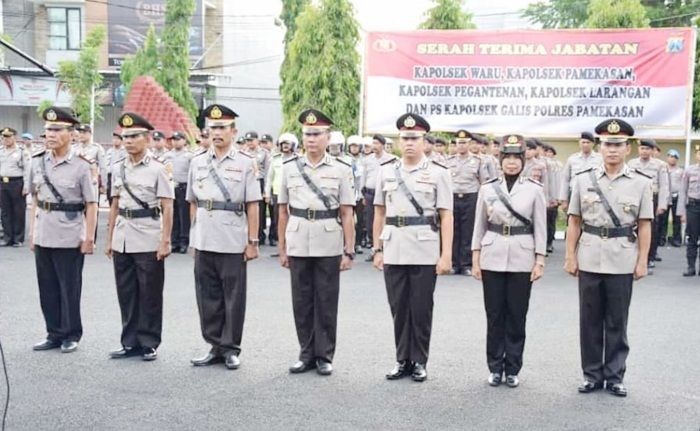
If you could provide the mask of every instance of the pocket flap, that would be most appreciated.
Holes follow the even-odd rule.
[[[438,239],[438,233],[433,231],[430,229],[423,229],[418,231],[417,232],[417,239],[420,241],[437,241]]]
[[[392,229],[390,229],[386,226],[385,226],[382,231],[379,238],[380,239],[384,241],[389,240],[391,237]]]
[[[300,225],[300,221],[299,218],[295,217],[290,217],[287,226],[286,231],[289,231],[294,232],[298,231]]]

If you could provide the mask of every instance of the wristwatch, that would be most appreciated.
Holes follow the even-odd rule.
[[[248,245],[252,245],[257,246],[259,245],[259,239],[255,238],[257,239],[248,239]]]
[[[344,256],[345,256],[351,259],[349,260],[354,260],[355,256],[355,253],[353,252],[344,252]]]
[[[380,248],[371,248],[371,254],[374,255],[378,253],[383,252],[383,248],[379,247]]]

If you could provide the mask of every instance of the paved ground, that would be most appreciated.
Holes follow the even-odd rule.
[[[460,276],[440,277],[437,288],[428,381],[420,385],[409,380],[388,383],[383,376],[393,363],[393,343],[390,317],[381,274],[360,260],[354,269],[341,277],[338,347],[333,377],[323,378],[312,373],[292,377],[286,371],[297,355],[288,274],[269,255],[273,249],[263,248],[264,257],[250,265],[247,314],[241,369],[227,372],[222,366],[194,369],[188,360],[208,350],[200,336],[194,293],[191,257],[179,255],[167,259],[163,344],[157,361],[148,364],[136,359],[109,361],[106,353],[119,345],[120,323],[111,263],[101,254],[86,259],[82,305],[85,334],[77,353],[33,352],[30,346],[44,337],[33,260],[27,249],[0,249],[0,335],[7,357],[12,390],[8,430],[101,429],[266,429],[407,429],[654,430],[698,430],[700,426],[700,365],[700,277],[689,279],[680,276],[684,261],[680,249],[663,249],[664,261],[655,275],[635,285],[629,333],[631,348],[626,381],[631,396],[621,400],[603,392],[580,396],[575,390],[580,380],[576,282],[561,271],[561,242],[556,243],[557,253],[549,259],[544,279],[535,285],[530,306],[525,362],[519,389],[491,388],[486,384],[485,345],[485,317],[480,283]]]

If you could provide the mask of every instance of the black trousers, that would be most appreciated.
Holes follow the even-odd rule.
[[[267,226],[267,205],[264,200],[261,199],[259,202],[259,226],[258,237],[261,245],[265,243],[266,235],[265,230]],[[263,178],[258,180],[260,186],[261,194],[264,194],[264,182]]]
[[[161,344],[164,277],[164,260],[158,261],[156,257],[156,252],[132,253],[125,253],[113,252],[113,260],[117,292],[120,307],[122,324],[121,345],[129,347],[144,347],[157,348]]]
[[[532,285],[529,272],[500,272],[484,270],[482,272],[484,302],[487,319],[487,337],[486,350],[487,362],[490,372],[500,374],[505,371],[505,375],[517,375],[522,368],[524,347],[526,336],[526,321]]]
[[[48,248],[35,245],[34,249],[36,268],[42,312],[45,320],[48,340],[59,342],[66,341],[79,341],[83,332],[80,311],[80,302],[82,286],[82,273],[84,261],[84,257],[79,248]]]
[[[651,221],[652,222],[651,231],[651,240],[649,252],[648,257],[648,262],[650,262],[657,256],[658,242],[658,235],[657,231],[658,227],[658,218],[656,214],[658,207],[658,194],[653,194],[653,208],[654,216]]]
[[[299,360],[309,363],[317,359],[323,359],[331,363],[335,354],[336,340],[341,255],[329,257],[289,257],[289,264],[291,279],[293,310],[297,335],[300,346]]]
[[[22,193],[24,182],[21,177],[16,179],[10,179],[8,183],[0,183],[0,206],[1,212],[0,217],[3,229],[4,240],[11,244],[24,242],[25,232],[26,206],[26,200]]]
[[[279,215],[279,208],[277,203],[278,195],[273,194],[270,199],[270,203],[271,211],[270,209],[271,218],[271,222],[269,230],[269,234],[268,236],[270,241],[278,241],[278,235],[277,231]]]
[[[580,341],[582,366],[584,377],[589,381],[602,383],[604,380],[611,384],[619,383],[623,381],[626,368],[626,360],[629,350],[627,335],[627,327],[630,303],[632,294],[633,274],[602,274],[579,271]]]
[[[698,241],[700,238],[700,203],[688,203],[686,210],[686,254],[688,266],[689,267],[695,268],[698,255]]]
[[[547,208],[547,245],[550,247],[555,239],[556,226],[558,215],[558,207],[554,207],[552,208]]]
[[[112,200],[111,188],[112,186],[112,174],[108,172],[107,177],[107,181],[106,194],[108,202],[111,208]]]
[[[174,189],[175,195],[173,217],[173,224],[171,236],[171,243],[173,249],[180,247],[189,247],[190,216],[189,211],[189,203],[186,199],[186,195],[187,183],[178,183]]]
[[[366,237],[369,244],[373,244],[373,233],[374,211],[374,207],[375,189],[370,189],[364,188],[362,191],[366,204],[364,208],[364,224],[366,233]]]
[[[243,259],[243,254],[232,254],[195,250],[195,264],[194,268],[195,278],[196,295],[203,338],[212,346],[211,352],[216,355],[223,356],[233,353],[237,355],[241,352],[240,348],[245,317],[247,284],[246,282],[247,264]]]
[[[437,276],[434,265],[387,265],[383,269],[388,299],[393,320],[397,362],[408,361],[426,364],[428,360],[432,324],[433,298]]]
[[[471,244],[475,220],[475,215],[478,193],[468,193],[461,196],[454,194],[454,232],[452,254],[452,266],[457,269],[464,268],[471,268],[472,264],[472,259]]]
[[[667,239],[669,218],[672,218],[672,236],[669,237],[671,241],[681,243],[681,218],[677,214],[678,195],[672,197],[672,201],[671,205],[663,215],[659,216],[659,228],[657,232],[659,244],[663,243],[663,241]]]
[[[367,244],[367,235],[365,221],[365,207],[361,199],[356,202],[354,210],[356,219],[355,232],[355,237],[356,239],[355,244],[358,245],[363,246]]]

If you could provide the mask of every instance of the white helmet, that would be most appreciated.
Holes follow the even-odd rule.
[[[298,146],[298,140],[296,136],[294,134],[290,133],[282,133],[284,134],[280,135],[277,141],[278,146],[279,146],[284,142],[291,144],[292,148],[292,152],[296,151],[296,150]]]
[[[345,138],[342,132],[338,131],[332,131],[330,134],[329,144],[340,144],[341,146],[345,144]]]
[[[353,145],[357,145],[361,147],[364,145],[362,138],[358,135],[352,135],[347,138],[347,144],[348,146]]]

